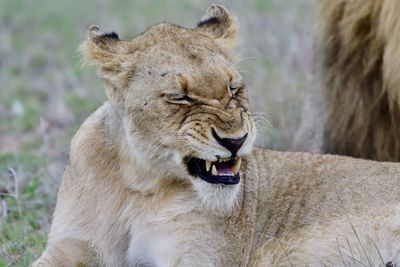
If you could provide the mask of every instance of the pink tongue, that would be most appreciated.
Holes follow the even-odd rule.
[[[214,163],[218,172],[219,177],[220,176],[224,176],[227,175],[232,176],[233,174],[231,170],[227,164],[223,163],[215,162],[217,163]]]

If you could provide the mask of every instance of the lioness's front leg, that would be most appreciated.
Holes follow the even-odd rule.
[[[98,266],[98,264],[95,260],[95,253],[89,246],[86,242],[74,239],[64,239],[62,240],[53,241],[48,244],[46,249],[38,260],[37,260],[29,267],[83,267]]]

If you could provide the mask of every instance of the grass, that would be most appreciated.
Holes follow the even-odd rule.
[[[0,266],[26,266],[41,253],[44,247],[55,203],[57,189],[67,160],[70,139],[81,123],[105,98],[102,86],[93,69],[80,69],[76,49],[83,39],[88,24],[99,24],[104,31],[117,31],[122,38],[131,39],[151,24],[162,21],[168,21],[192,28],[203,14],[209,3],[199,0],[193,1],[163,0],[117,0],[113,1],[43,0],[0,0],[0,197],[0,207],[7,207],[7,216],[0,217]],[[302,97],[309,84],[310,76],[313,9],[312,0],[269,0],[229,1],[220,1],[238,16],[242,35],[240,50],[244,59],[240,64],[247,81],[252,109],[267,118],[273,127],[267,126],[264,119],[259,119],[260,133],[258,142],[269,148],[289,150],[300,114]]]
[[[48,159],[37,153],[29,146],[25,148],[24,152],[12,154],[3,154],[0,158],[0,173],[2,173],[0,187],[5,194],[9,194],[3,200],[8,210],[8,216],[2,219],[0,226],[0,256],[0,266],[6,266],[15,264],[15,266],[26,266],[28,262],[32,260],[44,247],[46,235],[50,221],[50,217],[45,215],[51,214],[53,207],[54,198],[51,193],[46,193],[41,189],[44,179],[47,175],[45,168]],[[14,185],[18,182],[18,188]]]

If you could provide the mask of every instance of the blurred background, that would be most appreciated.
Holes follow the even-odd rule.
[[[50,224],[58,186],[67,160],[70,140],[84,119],[98,107],[105,99],[103,87],[93,68],[80,69],[77,48],[84,38],[87,25],[98,24],[102,31],[116,31],[122,39],[129,40],[152,24],[163,21],[174,23],[193,28],[205,12],[211,1],[143,0],[84,1],[72,0],[0,0],[0,266],[26,266],[43,250]],[[312,47],[316,7],[313,0],[234,0],[216,2],[226,6],[239,20],[241,37],[239,50],[243,58],[239,66],[246,79],[252,108],[258,127],[258,144],[268,148],[283,150],[290,149],[295,131],[299,123],[303,97],[310,86],[312,75]]]

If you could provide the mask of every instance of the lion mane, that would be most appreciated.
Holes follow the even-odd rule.
[[[311,104],[319,107],[304,112],[303,116],[306,126],[302,126],[296,142],[296,147],[301,150],[310,150],[305,146],[304,137],[309,138],[309,131],[317,131],[316,135],[321,137],[319,145],[323,153],[339,154],[382,161],[400,161],[400,128],[397,122],[400,117],[400,17],[400,2],[388,0],[324,0],[320,2],[319,23],[315,45],[316,50],[315,57],[317,82],[312,94],[318,93],[322,100],[314,95],[310,97],[311,101],[320,102]],[[323,113],[316,118],[311,112]],[[322,121],[322,128],[316,125]],[[310,118],[315,122],[310,122]]]

